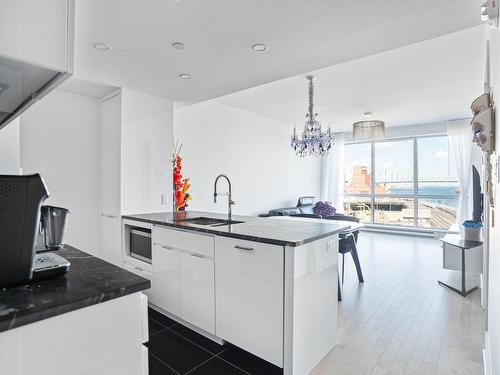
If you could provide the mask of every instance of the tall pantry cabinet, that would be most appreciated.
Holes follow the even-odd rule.
[[[120,89],[100,100],[100,209],[99,254],[101,258],[118,266],[123,266],[121,223],[121,215],[132,214],[168,211],[171,206],[171,155],[173,136],[173,103],[169,100],[152,96],[126,89]]]

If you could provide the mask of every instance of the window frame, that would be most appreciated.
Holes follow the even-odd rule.
[[[385,227],[391,227],[424,230],[445,231],[450,228],[428,228],[419,226],[418,217],[418,209],[419,199],[439,199],[448,200],[457,197],[453,195],[437,194],[419,194],[418,153],[418,140],[423,139],[441,137],[448,137],[446,133],[435,134],[418,136],[408,136],[388,138],[364,141],[349,141],[345,142],[345,146],[356,144],[370,144],[371,153],[370,151],[371,185],[371,194],[348,193],[343,191],[342,196],[348,196],[370,198],[371,204],[370,221],[369,225]],[[375,176],[376,172],[375,165],[375,145],[378,143],[403,141],[413,140],[413,194],[376,194],[375,191],[376,180]],[[389,224],[381,224],[375,222],[375,202],[377,198],[386,198],[384,197],[403,198],[412,198],[414,203],[414,210],[413,225]]]

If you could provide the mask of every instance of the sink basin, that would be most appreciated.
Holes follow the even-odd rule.
[[[193,217],[195,218],[179,219],[174,221],[180,222],[184,222],[198,225],[207,226],[212,226],[212,227],[228,225],[235,224],[243,223],[242,221],[238,221],[213,218],[205,217]]]

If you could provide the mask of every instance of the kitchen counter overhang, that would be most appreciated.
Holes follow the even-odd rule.
[[[318,222],[309,222],[286,220],[278,220],[270,218],[261,218],[249,216],[233,215],[232,219],[242,223],[220,226],[204,226],[191,223],[183,220],[201,217],[207,217],[219,219],[226,219],[228,215],[196,211],[186,211],[182,212],[173,212],[142,214],[132,214],[121,216],[125,219],[138,221],[156,225],[160,225],[180,229],[251,241],[283,246],[297,247],[324,238],[337,234],[348,228],[345,224],[327,223],[318,220]]]
[[[150,281],[79,250],[67,245],[56,253],[67,259],[72,264],[67,274],[40,281],[28,283],[24,285],[0,289],[0,334],[5,331],[33,323],[62,314],[131,294],[150,288]]]

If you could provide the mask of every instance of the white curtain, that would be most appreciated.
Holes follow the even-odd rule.
[[[450,163],[458,178],[461,192],[458,205],[457,212],[456,222],[459,228],[462,228],[463,221],[472,218],[472,201],[470,197],[472,193],[472,149],[473,145],[472,140],[472,134],[468,120],[457,120],[447,122],[447,130],[450,153]]]
[[[343,212],[343,199],[344,177],[344,133],[335,133],[335,142],[329,154],[322,158],[321,169],[321,200],[332,202],[332,204],[337,210],[337,212]]]

